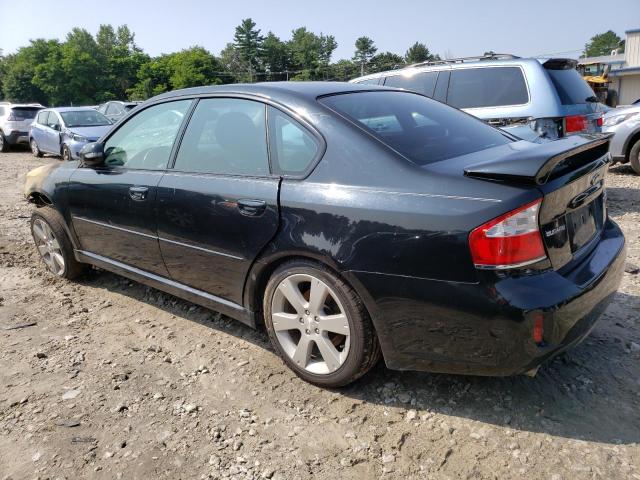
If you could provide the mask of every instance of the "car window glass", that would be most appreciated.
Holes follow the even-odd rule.
[[[118,104],[116,104],[112,103],[108,105],[106,112],[106,114],[116,114],[120,113],[120,108]]]
[[[0,107],[0,116],[3,116],[4,114],[4,107]]]
[[[361,80],[354,83],[365,85],[378,85],[379,83],[379,78],[372,78],[363,80]]]
[[[551,79],[554,86],[563,105],[582,104],[588,103],[595,98],[595,94],[589,85],[579,73],[573,68],[556,69],[546,68],[546,70]]]
[[[476,108],[526,104],[529,100],[527,88],[522,71],[519,67],[491,67],[489,68],[472,68],[452,70],[449,82],[449,87],[447,99],[448,104],[457,108]]]
[[[412,75],[406,74],[408,73],[386,77],[384,85],[390,87],[401,88],[417,92],[427,96],[432,97],[434,92],[438,72],[419,72]]]
[[[47,124],[49,112],[47,111],[43,111],[38,114],[37,121],[38,124],[45,125]]]
[[[200,100],[187,127],[178,152],[174,166],[176,170],[224,174],[261,176],[269,174],[269,169],[266,140],[265,105],[258,102],[241,99],[219,98]]]
[[[506,144],[512,142],[504,133],[463,112],[422,96],[407,92],[377,91],[345,94],[324,97],[320,101],[372,134],[384,143],[418,165],[423,165]]]
[[[298,174],[307,170],[318,152],[319,146],[318,140],[305,128],[286,114],[275,108],[269,106],[269,119],[270,141],[272,157],[272,162],[275,172],[283,174]]]
[[[70,128],[77,127],[82,127],[99,126],[110,125],[110,121],[102,114],[92,109],[87,108],[83,110],[74,110],[61,112],[61,116],[64,122],[66,127]]]
[[[47,125],[51,128],[55,128],[56,126],[60,127],[60,121],[57,114],[55,112],[51,111],[47,119]]]
[[[107,141],[104,146],[105,158],[105,165],[139,169],[159,169],[166,168],[172,147],[180,127],[191,104],[192,100],[183,100],[181,101],[169,102],[153,106],[141,111],[123,124],[116,131]]]

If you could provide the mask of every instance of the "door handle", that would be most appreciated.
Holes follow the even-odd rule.
[[[263,214],[266,209],[266,202],[262,200],[246,199],[241,199],[237,201],[237,206],[241,214],[248,216],[259,216]]]
[[[146,199],[148,191],[147,187],[138,186],[134,186],[129,188],[129,196],[134,200],[138,201],[142,201]]]

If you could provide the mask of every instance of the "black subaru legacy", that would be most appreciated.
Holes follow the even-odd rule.
[[[31,223],[34,241],[47,268],[60,277],[73,278],[93,264],[191,301],[267,331],[276,352],[303,379],[322,386],[344,386],[366,373],[382,355],[388,368],[498,376],[534,372],[540,363],[585,338],[620,284],[625,256],[624,234],[607,215],[605,177],[609,160],[607,137],[577,136],[541,145],[519,140],[466,114],[418,94],[382,87],[337,83],[282,83],[193,88],[160,95],[140,105],[97,142],[84,146],[80,161],[42,167],[27,176],[26,195],[36,206]]]

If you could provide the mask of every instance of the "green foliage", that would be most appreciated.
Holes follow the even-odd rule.
[[[94,104],[113,99],[128,99],[142,100],[173,89],[222,83],[293,80],[349,80],[368,71],[375,72],[396,68],[410,62],[439,58],[431,54],[425,45],[417,43],[411,47],[404,58],[391,52],[378,53],[372,38],[364,36],[357,39],[353,60],[345,59],[332,63],[332,56],[338,45],[334,36],[314,33],[303,26],[294,30],[287,41],[270,32],[264,36],[251,18],[246,18],[236,27],[233,40],[216,57],[200,45],[177,52],[151,57],[136,45],[134,33],[126,26],[101,25],[94,36],[84,29],[74,28],[66,37],[65,41],[36,39],[12,54],[3,56],[0,49],[0,98],[22,102],[39,102],[47,105]]]
[[[360,67],[360,74],[363,75],[365,74],[365,68],[371,59],[377,51],[377,49],[374,44],[374,41],[368,37],[362,36],[357,39],[355,43],[355,47],[356,49],[354,54],[353,61],[357,63]]]
[[[616,48],[621,47],[621,54],[624,49],[624,44],[619,36],[614,32],[608,29],[608,31],[600,34],[594,35],[591,39],[585,46],[584,56],[588,57],[608,55]]]
[[[409,48],[405,54],[405,60],[407,64],[411,64],[423,62],[428,61],[440,60],[439,55],[435,55],[431,53],[425,44],[418,42],[416,42]]]

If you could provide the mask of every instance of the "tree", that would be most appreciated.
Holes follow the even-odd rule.
[[[98,91],[103,87],[103,72],[105,59],[92,35],[84,29],[75,28],[66,36],[66,41],[62,44],[61,61],[62,70],[66,75],[67,88],[70,93],[70,101],[82,104],[90,104],[95,103]]]
[[[241,59],[239,51],[233,43],[228,43],[224,49],[220,53],[219,58],[221,65],[222,71],[226,72],[222,78],[223,83],[231,83],[249,81],[249,76],[246,70],[243,60]]]
[[[342,59],[330,65],[330,75],[332,80],[341,81],[347,81],[352,79],[358,76],[359,72],[359,68],[357,64],[350,60]]]
[[[298,80],[314,80],[322,78],[325,73],[327,64],[326,63],[337,46],[334,38],[330,36],[317,35],[307,30],[305,26],[300,28],[293,30],[291,39],[287,43],[291,58],[292,69],[296,71],[295,76],[291,79]]]
[[[45,65],[53,50],[59,50],[60,46],[59,42],[52,40],[37,39],[30,41],[30,45],[19,48],[17,52],[6,57],[4,63],[3,89],[4,97],[8,100],[18,102],[37,102],[48,104],[49,100],[48,95],[34,79],[38,66]]]
[[[441,60],[438,54],[431,54],[428,48],[425,44],[419,42],[415,42],[407,51],[405,54],[405,60],[407,64],[411,64],[429,61]]]
[[[170,71],[169,82],[172,88],[176,89],[208,85],[213,85],[222,83],[216,73],[221,70],[221,66],[215,57],[203,47],[195,46],[167,56],[167,63]]]
[[[287,73],[281,72],[287,72],[290,66],[290,53],[286,43],[280,40],[281,39],[271,32],[268,32],[267,36],[264,38],[260,59],[266,73],[265,79],[272,80],[278,80],[287,79]]]
[[[365,36],[361,36],[356,40],[355,45],[356,50],[353,59],[360,67],[360,75],[364,75],[365,67],[377,51],[377,49],[374,44],[374,41],[370,38]]]
[[[614,32],[608,29],[608,31],[600,34],[594,35],[589,42],[585,45],[584,56],[587,57],[609,55],[611,51],[621,46],[623,51],[625,46],[621,45],[622,41],[620,37]]]
[[[235,28],[234,44],[238,51],[241,59],[244,61],[248,69],[250,81],[253,81],[253,72],[258,71],[260,64],[260,58],[262,50],[263,38],[260,34],[260,29],[256,29],[256,24],[251,18],[243,19],[240,25]]]
[[[380,53],[372,57],[369,63],[369,71],[373,73],[390,70],[404,66],[405,62],[403,57],[399,55],[395,54],[391,52],[383,52],[385,53]]]

